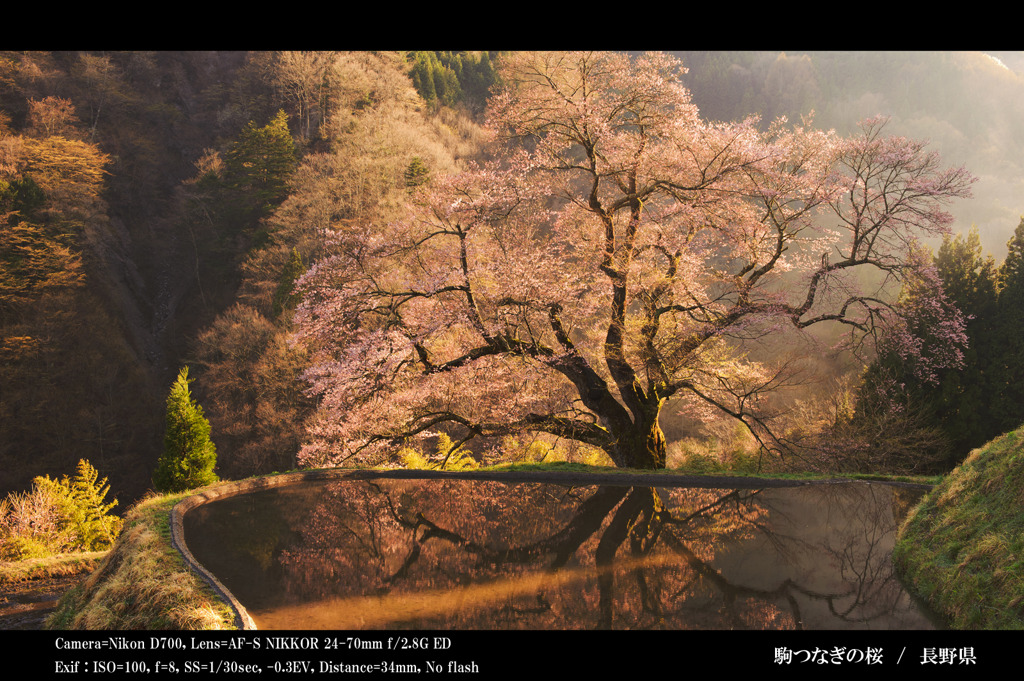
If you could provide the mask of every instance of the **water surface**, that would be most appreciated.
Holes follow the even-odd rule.
[[[215,501],[185,515],[185,538],[191,551],[243,604],[260,629],[647,629],[931,629],[934,622],[910,598],[893,572],[891,554],[897,525],[922,492],[879,484],[845,483],[758,490],[589,486],[456,480],[355,479],[292,485]]]

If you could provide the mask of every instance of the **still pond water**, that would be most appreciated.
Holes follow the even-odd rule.
[[[920,498],[920,490],[865,483],[828,484],[757,490],[704,489],[681,487],[575,486],[484,481],[376,479],[296,484],[213,502],[185,514],[185,538],[191,552],[243,603],[259,629],[557,629],[932,629],[937,625],[908,595],[892,570],[891,551],[898,522]]]

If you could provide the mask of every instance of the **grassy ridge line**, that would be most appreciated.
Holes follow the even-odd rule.
[[[948,625],[955,629],[1024,629],[1024,431],[1023,427],[997,438],[975,451],[927,495],[911,513],[901,529],[894,552],[896,567],[915,592],[946,617]]]
[[[46,624],[48,629],[182,630],[233,629],[234,613],[207,585],[188,569],[179,553],[171,545],[170,510],[178,501],[194,492],[179,494],[153,497],[140,502],[127,512],[121,535],[100,566],[87,579],[64,595]]]

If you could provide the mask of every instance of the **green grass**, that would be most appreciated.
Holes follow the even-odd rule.
[[[1024,629],[1024,452],[1024,432],[1023,428],[1002,436],[973,452],[961,465],[942,480],[911,513],[901,530],[894,554],[897,567],[914,591],[947,619],[949,626],[955,629]]]

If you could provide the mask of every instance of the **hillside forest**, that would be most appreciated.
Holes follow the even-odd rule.
[[[147,493],[164,446],[165,400],[183,369],[208,421],[219,478],[236,479],[309,465],[465,466],[528,459],[627,465],[602,437],[656,439],[654,466],[702,468],[739,463],[830,471],[943,472],[987,440],[1024,423],[1024,192],[1021,168],[1024,59],[1014,54],[679,52],[664,62],[624,54],[630,78],[603,85],[611,98],[644,81],[648,98],[598,155],[581,136],[556,147],[563,115],[527,74],[539,55],[490,52],[0,52],[0,495],[27,489],[38,476],[65,476],[87,460],[124,504]],[[785,307],[769,295],[796,278],[755,258],[738,278],[723,275],[669,304],[664,280],[689,266],[662,231],[633,250],[651,257],[628,276],[650,286],[629,299],[623,285],[594,296],[565,263],[586,260],[588,212],[610,197],[610,178],[630,177],[628,164],[603,176],[600,191],[581,195],[579,174],[560,184],[561,169],[610,164],[635,139],[669,140],[682,119],[701,135],[707,183],[681,188],[659,179],[641,201],[635,190],[615,206],[662,227],[715,202],[721,233],[755,220],[750,201],[789,192],[793,202],[768,210],[783,242],[798,249],[811,205],[848,215],[828,188],[837,159],[884,163],[896,176],[909,171],[871,150],[875,138],[923,140],[926,146],[900,142],[931,184],[904,223],[925,228],[920,242],[900,232],[887,251],[862,243],[847,260],[799,261],[812,272],[849,275],[841,286],[867,286],[830,319],[790,305],[785,314],[809,329],[803,344],[771,335],[769,316]],[[806,154],[797,173],[739,158],[739,141]],[[643,339],[593,372],[580,358],[590,342],[614,347],[623,328]],[[626,281],[626,261],[606,247],[595,268],[608,282]],[[448,307],[444,296],[465,298],[471,276],[479,284],[478,319]],[[635,414],[653,413],[655,430],[628,433],[616,399]],[[601,308],[620,304],[623,316],[595,333],[583,322]],[[559,303],[527,300],[528,285],[562,291]],[[433,392],[401,382],[409,367],[418,367]],[[517,384],[512,405],[488,387],[505,379]],[[492,251],[473,251],[470,235],[489,234]],[[676,69],[681,86],[659,89],[664,69]],[[685,317],[685,328],[668,340],[669,314]],[[550,119],[529,118],[527,104],[550,108]],[[742,253],[715,251],[716,263],[736,262]],[[652,413],[644,400],[669,384]],[[530,368],[530,361],[556,370],[558,380]],[[843,342],[842,327],[857,327],[853,344]],[[683,161],[652,156],[651,168]],[[468,397],[481,416],[461,411]]]

